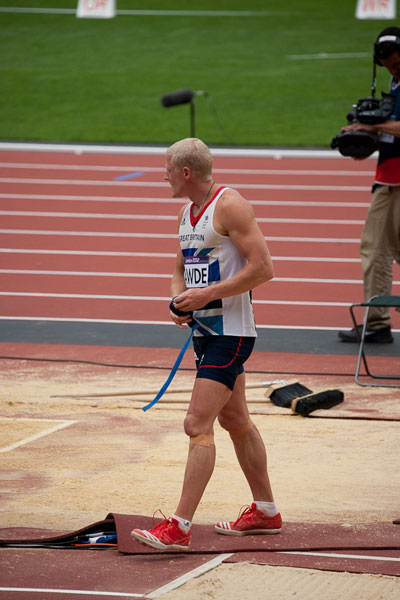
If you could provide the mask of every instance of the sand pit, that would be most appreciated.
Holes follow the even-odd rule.
[[[145,414],[141,408],[152,396],[72,399],[53,396],[115,390],[151,389],[160,387],[166,378],[166,371],[107,368],[63,363],[47,363],[3,360],[0,377],[1,489],[2,505],[0,527],[33,527],[58,530],[73,530],[104,518],[108,512],[150,515],[159,507],[167,515],[173,511],[178,500],[188,444],[182,429],[185,406],[170,394],[168,403],[159,404]],[[333,381],[302,377],[300,381],[311,388],[340,387],[345,393],[345,403],[321,414],[314,413],[312,418],[303,418],[264,402],[250,403],[251,412],[267,446],[271,479],[276,500],[284,519],[291,522],[338,523],[344,524],[390,522],[400,515],[398,465],[398,420],[389,420],[399,414],[399,403],[393,391],[361,389],[349,379]],[[170,593],[164,598],[212,598],[216,600],[271,597],[278,600],[296,595],[298,599],[316,597],[349,599],[394,598],[399,595],[399,578],[263,566],[241,563],[226,564]],[[196,522],[203,524],[236,517],[241,506],[251,502],[245,481],[237,465],[229,436],[216,426],[217,461],[214,474],[196,516]],[[193,372],[184,372],[177,375],[173,385],[177,387],[192,385]],[[249,390],[249,399],[263,399],[263,390]],[[257,383],[266,377],[250,374],[248,383]],[[175,395],[177,399],[188,400],[189,395]]]

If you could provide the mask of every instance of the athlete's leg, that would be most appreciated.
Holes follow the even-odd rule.
[[[219,382],[204,378],[196,378],[191,401],[185,421],[185,431],[190,437],[189,451],[181,496],[177,509],[171,518],[167,519],[150,530],[144,530],[134,529],[130,535],[140,542],[165,551],[171,549],[182,551],[188,550],[191,536],[188,525],[185,521],[191,521],[213,471],[215,462],[215,450],[213,434],[213,424],[221,408],[229,399],[232,392],[229,387]]]
[[[232,393],[230,389],[222,383],[210,379],[196,378],[191,400],[184,425],[186,434],[190,437],[189,449],[183,484],[181,496],[175,515],[191,521],[214,469],[215,461],[215,449],[213,433],[213,424],[223,406],[227,403]]]
[[[257,428],[250,419],[245,396],[245,376],[243,372],[237,379],[232,393],[228,401],[221,410],[218,418],[221,426],[229,432],[232,440],[239,463],[250,487],[254,500],[261,501],[273,502],[273,495],[267,469],[267,457],[264,443]]]

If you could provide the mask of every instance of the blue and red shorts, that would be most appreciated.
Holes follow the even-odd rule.
[[[255,344],[256,337],[222,336],[215,336],[211,335],[202,337],[198,336],[193,336],[193,343],[197,373],[197,378],[202,378],[214,380],[226,385],[229,389],[233,390],[238,375],[244,372],[243,364],[250,356]]]

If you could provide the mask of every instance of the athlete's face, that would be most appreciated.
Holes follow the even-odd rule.
[[[390,56],[385,59],[381,59],[381,63],[390,73],[394,77],[398,80],[400,80],[400,55],[397,51]]]
[[[171,157],[167,155],[166,164],[166,169],[165,180],[169,182],[172,190],[172,197],[181,197],[185,194],[183,192],[186,181],[184,173],[184,169],[178,169],[171,161]]]

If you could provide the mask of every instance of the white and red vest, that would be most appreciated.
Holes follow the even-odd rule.
[[[184,261],[184,275],[187,288],[204,287],[226,280],[234,276],[247,264],[247,260],[239,252],[229,237],[220,234],[214,229],[213,222],[215,208],[219,199],[228,188],[220,187],[198,216],[193,218],[191,202],[185,207],[179,229],[179,239]],[[193,334],[197,336],[220,335],[257,337],[251,301],[251,292],[245,292],[234,296],[217,300],[210,303],[202,308],[193,312],[193,317],[200,326]]]

